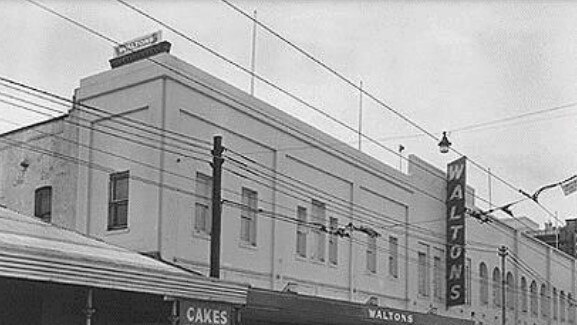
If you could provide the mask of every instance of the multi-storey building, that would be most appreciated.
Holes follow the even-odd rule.
[[[63,225],[114,244],[124,246],[208,274],[211,228],[211,150],[213,135],[221,135],[225,149],[222,182],[222,214],[221,275],[224,279],[251,283],[255,287],[380,305],[416,312],[428,312],[490,324],[501,324],[503,303],[508,324],[575,324],[575,259],[498,220],[483,224],[473,218],[466,218],[465,305],[445,309],[446,201],[446,173],[413,155],[409,158],[408,173],[401,172],[351,147],[165,52],[82,79],[75,93],[75,106],[67,116],[2,135],[0,203],[29,214],[38,211],[37,216]],[[496,250],[502,245],[509,247],[505,276],[506,302],[501,301],[501,260]],[[467,188],[467,206],[474,208],[475,190]]]
[[[558,226],[554,226],[550,222],[545,224],[545,229],[537,230],[533,231],[532,233],[535,237],[556,248],[574,257],[577,257],[577,219],[565,219],[566,225],[562,227]]]

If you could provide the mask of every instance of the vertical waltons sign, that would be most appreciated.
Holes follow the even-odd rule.
[[[465,280],[464,275],[465,253],[465,202],[466,180],[466,156],[459,159],[448,164],[447,177],[447,199],[446,203],[447,213],[447,228],[446,232],[447,240],[446,265],[446,276],[447,280],[446,293],[446,299],[447,307],[458,305],[463,305],[465,302]]]

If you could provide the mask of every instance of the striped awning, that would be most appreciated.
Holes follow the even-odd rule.
[[[6,277],[86,286],[162,295],[175,298],[208,300],[240,304],[246,304],[248,286],[240,284],[204,277],[129,250],[106,243],[44,222],[36,218],[25,216],[4,208],[0,208],[0,277]]]

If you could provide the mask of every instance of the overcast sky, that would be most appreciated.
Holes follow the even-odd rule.
[[[576,174],[577,108],[577,79],[577,3],[556,1],[249,1],[231,0],[246,12],[258,11],[258,19],[314,56],[356,83],[363,81],[364,89],[436,136],[447,130],[456,149],[514,186],[532,192],[543,185],[556,182]],[[71,96],[81,78],[109,69],[113,45],[25,1],[4,0],[0,12],[0,75],[65,96]],[[341,81],[260,28],[257,33],[256,73],[355,129],[358,125],[359,91]],[[245,73],[113,0],[73,1],[37,1],[115,40],[124,41],[162,29],[164,38],[173,44],[172,54],[248,92],[250,79]],[[243,66],[250,67],[252,23],[219,0],[189,1],[127,1]],[[448,162],[459,157],[456,153],[441,155],[435,141],[365,96],[363,100],[363,133],[395,151],[401,143],[406,148],[404,155],[415,154],[443,169]],[[256,96],[356,147],[356,134],[257,81]],[[558,187],[543,194],[540,199],[550,211],[558,211],[560,220],[577,217],[577,193],[566,198]],[[0,132],[47,118],[0,102]],[[488,178],[486,173],[469,163],[469,182],[481,197],[488,198]],[[514,190],[494,179],[492,183],[492,201],[499,206],[520,197]],[[512,208],[517,216],[526,215],[541,224],[551,218],[534,204],[526,202]],[[398,168],[399,158],[365,139],[362,150]],[[552,111],[475,129],[457,130],[474,125],[547,109]],[[0,92],[10,92],[0,85]]]

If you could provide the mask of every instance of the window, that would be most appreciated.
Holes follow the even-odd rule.
[[[108,228],[109,230],[118,229],[122,229],[127,227],[128,208],[129,188],[129,171],[123,171],[125,172],[114,173],[110,175],[109,198],[109,205]]]
[[[211,200],[212,196],[212,178],[202,173],[196,173],[196,185],[195,222],[195,231],[210,234],[212,223],[212,204]]]
[[[240,238],[242,242],[249,244],[256,247],[256,229],[257,231],[256,222],[257,222],[256,218],[258,209],[257,206],[258,195],[256,191],[246,188],[242,188],[242,198],[241,221],[241,227]]]
[[[338,226],[338,219],[330,216],[329,220],[329,224],[331,236],[330,234],[329,239],[329,262],[335,266],[338,262],[338,241],[336,233]]]
[[[530,288],[530,293],[531,307],[530,305],[531,313],[532,317],[538,317],[538,292],[537,285],[535,281],[532,281]]]
[[[471,268],[471,260],[470,258],[466,258],[465,265],[465,304],[470,306],[472,301],[471,288],[472,275]]]
[[[513,275],[511,272],[508,272],[506,278],[506,305],[509,309],[513,310],[515,307],[515,283]]]
[[[528,300],[527,293],[527,282],[525,278],[526,277],[521,277],[521,282],[520,293],[521,300],[520,302],[521,306],[521,310],[522,312],[526,312],[528,311],[528,307],[527,298]]]
[[[442,260],[443,252],[438,249],[435,257],[434,255],[433,266],[433,296],[435,300],[439,302],[443,300],[443,269]]]
[[[396,237],[390,236],[389,239],[389,273],[392,277],[397,278],[398,276],[398,240]]]
[[[500,268],[495,268],[493,272],[493,306],[496,307],[500,307],[501,305],[501,275],[499,269]]]
[[[307,244],[306,222],[307,224],[307,209],[301,206],[297,206],[297,218],[298,222],[297,227],[296,249],[297,255],[302,257],[306,257]]]
[[[558,317],[558,296],[557,289],[555,288],[553,288],[552,297],[552,309],[553,307],[552,314],[553,318],[555,321]]]
[[[420,244],[420,248],[418,254],[418,295],[425,297],[429,296],[429,260],[428,262],[429,250],[428,245]]]
[[[316,200],[312,200],[311,218],[311,222],[319,227],[313,231],[315,247],[312,256],[313,259],[324,262],[325,260],[325,233],[321,231],[320,227],[324,227],[326,223],[326,209],[325,204],[321,202]]]
[[[46,222],[51,222],[51,216],[52,186],[47,186],[36,189],[35,194],[35,217],[36,217]]]
[[[377,250],[376,237],[374,236],[368,236],[367,239],[366,261],[366,266],[368,271],[372,273],[376,273],[377,269]]]
[[[547,318],[548,316],[549,303],[547,297],[547,286],[544,284],[541,285],[540,295],[541,311],[541,315],[543,318]]]
[[[575,321],[575,315],[576,317],[575,310],[576,306],[571,293],[568,293],[567,295],[568,313],[568,317],[569,323],[573,324]]]
[[[489,301],[489,286],[488,269],[485,263],[481,262],[479,269],[480,279],[480,301],[482,305],[488,305]]]
[[[559,298],[559,317],[561,322],[565,322],[566,320],[566,300],[564,291],[560,291]]]

